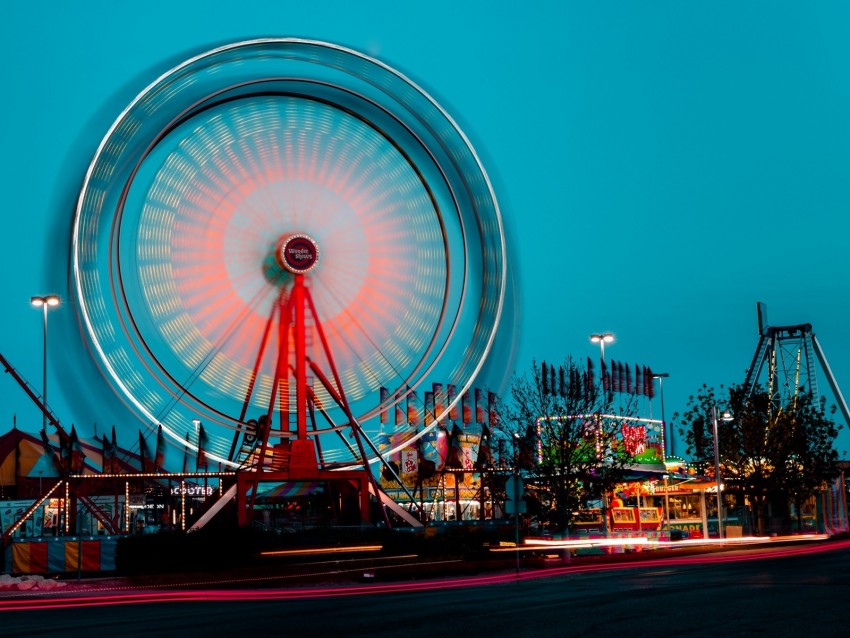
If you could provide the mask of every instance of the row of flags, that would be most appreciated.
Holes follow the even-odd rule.
[[[654,398],[654,377],[651,369],[647,366],[634,365],[634,383],[631,371],[631,366],[615,361],[611,361],[611,371],[609,375],[604,359],[601,363],[602,372],[603,389],[610,392],[644,395],[650,399]]]
[[[594,391],[594,382],[592,362],[589,357],[586,371],[581,371],[574,365],[570,365],[567,369],[563,365],[556,367],[543,361],[541,365],[540,381],[543,394],[560,396],[561,398],[576,401],[584,400],[588,401],[592,399]]]
[[[99,438],[101,449],[101,472],[107,474],[142,472],[146,473],[167,472],[165,465],[166,444],[162,426],[157,429],[155,446],[153,450],[143,431],[139,430],[139,451],[138,456],[120,448],[117,443],[115,426],[112,427],[111,438],[104,434]],[[42,447],[61,473],[82,473],[86,466],[87,455],[73,425],[69,435],[60,430],[58,440],[58,449],[48,437],[46,430],[42,429],[41,433]],[[204,427],[200,425],[198,431],[198,454],[190,454],[189,433],[186,434],[186,444],[183,462],[183,472],[198,471],[207,467],[207,459],[206,448],[208,441]],[[191,467],[194,459],[194,471]]]
[[[494,464],[490,447],[491,431],[499,422],[496,394],[477,389],[464,393],[459,399],[454,384],[433,383],[431,390],[423,391],[421,401],[417,392],[400,390],[396,395],[394,409],[382,411],[380,420],[382,425],[388,424],[391,412],[393,425],[402,427],[392,434],[380,434],[379,439],[379,450],[388,453],[387,460],[405,483],[412,477],[425,481],[448,469],[475,472]],[[415,438],[419,429],[433,424],[448,409],[444,420],[410,444],[405,443]],[[382,405],[390,404],[392,397],[390,391],[382,387],[380,391]],[[385,470],[383,475],[386,480],[393,480],[392,474]]]
[[[566,399],[579,400],[583,397],[587,400],[592,399],[595,386],[593,361],[588,357],[586,370],[581,371],[574,365],[556,367],[543,361],[541,365],[540,382],[544,394],[559,396]],[[653,372],[648,366],[634,365],[634,376],[630,365],[615,361],[610,361],[610,370],[604,359],[601,359],[601,375],[602,389],[608,394],[621,393],[646,396],[651,399],[655,396]]]
[[[466,423],[488,423],[492,428],[498,421],[496,394],[476,388],[472,394],[466,391],[458,402],[456,386],[452,384],[433,383],[431,390],[424,391],[422,401],[414,390],[398,390],[394,398],[396,402],[393,411],[393,423],[397,426],[406,424],[412,427],[426,426],[431,424],[445,411],[447,406],[451,406],[447,416],[449,421]],[[387,405],[393,397],[387,388],[381,386],[380,391],[381,406]],[[389,422],[389,410],[383,410],[380,416],[380,422],[383,426]]]
[[[76,432],[75,426],[73,426],[69,435],[60,431],[58,449],[54,446],[48,437],[46,430],[42,429],[41,434],[42,444],[46,453],[52,460],[55,466],[65,473],[75,472],[74,473],[82,472],[85,464],[86,457],[81,443]]]
[[[164,465],[166,445],[162,427],[160,424],[157,429],[156,446],[153,455],[143,432],[139,430],[139,453],[142,472],[167,472]],[[185,439],[184,454],[182,472],[186,472],[206,470],[208,465],[206,449],[208,445],[208,437],[203,425],[198,424],[198,449],[196,455],[190,452],[191,448],[190,433],[186,432]],[[113,426],[113,446],[114,444],[115,431]],[[191,467],[194,456],[194,469]]]

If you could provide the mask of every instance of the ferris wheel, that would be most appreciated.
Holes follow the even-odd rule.
[[[307,391],[326,419],[307,433],[315,438],[376,417],[432,381],[456,384],[459,398],[473,383],[493,343],[505,296],[505,248],[500,212],[489,180],[471,144],[449,115],[422,88],[380,61],[337,45],[301,39],[276,38],[237,42],[197,55],[162,75],[137,96],[110,127],[89,166],[77,205],[72,238],[72,274],[81,323],[104,376],[147,425],[161,426],[176,444],[196,447],[198,423],[207,433],[205,452],[210,460],[237,468],[233,441],[249,419],[284,404],[296,390],[287,384],[292,335],[280,313],[302,283],[310,302],[301,338],[308,352]],[[286,410],[274,410],[279,437],[294,431]],[[351,458],[345,445],[326,452],[342,462]],[[340,410],[332,395],[344,386],[347,410]],[[315,378],[330,367],[335,374],[329,385]]]

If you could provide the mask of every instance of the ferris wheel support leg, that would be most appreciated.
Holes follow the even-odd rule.
[[[277,397],[277,391],[281,380],[285,377],[288,354],[287,348],[292,301],[292,297],[285,299],[281,296],[278,305],[280,309],[280,340],[279,353],[270,395],[265,427],[258,428],[258,435],[261,441],[260,446],[260,452],[253,473],[253,487],[250,500],[244,515],[248,520],[254,509],[260,481],[259,473],[264,471],[265,457],[268,447],[268,440],[271,429],[271,416],[274,410],[274,404]],[[288,390],[281,391],[281,418],[288,414]],[[286,405],[285,412],[282,406]]]
[[[291,294],[285,302],[281,299],[280,306],[280,317],[278,341],[278,353],[275,371],[274,388],[273,392],[279,392],[279,412],[280,430],[289,430],[290,415],[289,390],[289,338],[290,330],[294,330],[292,318],[294,300]],[[268,414],[269,424],[271,424],[271,418],[275,399],[273,393],[269,403]]]
[[[302,300],[306,303],[315,321],[315,326],[336,386],[335,392],[327,378],[311,360],[310,362],[311,368],[317,375],[338,404],[343,410],[350,424],[368,480],[377,495],[381,489],[371,471],[364,448],[359,424],[354,417],[351,411],[325,334],[320,321],[310,292],[302,287],[301,290],[303,294]],[[386,509],[378,496],[378,501],[381,507],[381,513],[387,527],[392,526]],[[307,365],[306,352],[303,361]]]
[[[317,429],[315,411],[316,407],[316,397],[311,387],[307,387],[308,409],[309,409],[310,421],[314,433]],[[316,451],[318,460],[320,466],[324,466],[324,456],[320,439],[317,435],[315,438]]]
[[[364,438],[368,441],[379,458],[383,461],[375,446],[362,430],[360,425],[351,412],[344,395],[338,392],[331,384],[327,377],[312,360],[308,360],[312,371],[347,417],[357,446],[359,456],[362,460],[363,467],[369,483],[376,494],[381,491],[369,465],[363,443]],[[391,523],[385,508],[378,497],[378,499],[386,526],[391,528]],[[326,351],[329,363],[333,370],[333,364],[330,352]],[[323,335],[320,327],[317,328],[324,343]]]
[[[415,503],[415,499],[391,465],[387,462],[374,443],[363,430],[360,424],[353,415],[344,400],[334,389],[327,378],[313,361],[309,361],[312,371],[341,409],[345,412],[359,449],[359,455],[363,460],[364,468],[369,476],[372,487],[376,494],[382,491],[373,476],[366,458],[365,449],[362,444],[362,440],[365,440],[382,465],[387,469],[411,501]],[[342,436],[341,432],[337,432],[353,454],[357,455],[348,441]],[[385,511],[383,516],[387,519]]]
[[[254,365],[240,415],[239,423],[234,436],[228,456],[228,460],[232,461],[234,457],[239,435],[242,430],[242,425],[245,421],[247,412],[259,372],[259,368],[267,345],[276,312],[280,306],[280,301],[282,300],[283,290],[278,303],[274,305],[265,326],[259,350]]]
[[[304,275],[296,274],[294,278],[293,295],[293,302],[295,318],[294,323],[295,365],[296,397],[296,412],[297,434],[299,439],[305,439],[307,434],[306,427],[306,338],[305,315],[305,296]],[[282,352],[285,345],[281,348]]]

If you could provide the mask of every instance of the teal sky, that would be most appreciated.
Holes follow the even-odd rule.
[[[184,59],[224,43],[265,36],[302,37],[341,44],[376,57],[415,80],[451,114],[471,140],[493,182],[504,218],[515,294],[508,319],[516,325],[511,364],[525,369],[533,358],[560,362],[566,355],[599,357],[589,333],[613,331],[618,340],[605,351],[610,358],[671,373],[664,387],[668,420],[700,386],[742,382],[757,343],[756,302],[766,302],[774,326],[810,322],[845,393],[850,391],[850,260],[847,253],[850,150],[850,5],[845,2],[456,2],[402,3],[207,1],[90,2],[4,2],[0,2],[0,45],[3,55],[2,219],[0,351],[38,389],[41,381],[41,318],[29,305],[30,295],[55,292],[70,300],[68,268],[70,226],[83,175],[100,140],[125,105],[161,74]],[[76,359],[84,355],[72,303],[50,314],[49,398],[60,419],[90,437],[93,424],[126,423],[130,440],[139,426],[120,411],[104,382]],[[0,381],[0,426],[38,430],[42,417],[8,376]],[[850,432],[843,433],[840,449],[850,451]]]

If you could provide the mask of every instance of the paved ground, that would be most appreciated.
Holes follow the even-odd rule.
[[[447,635],[524,637],[625,635],[740,636],[848,636],[845,599],[850,583],[850,541],[777,547],[685,555],[668,552],[661,556],[620,556],[620,560],[578,561],[572,565],[470,578],[436,579],[354,586],[191,590],[143,592],[83,597],[50,596],[29,608],[7,606],[20,601],[1,600],[2,636],[30,636],[51,633],[74,637],[105,633],[123,636],[236,636],[254,632],[277,636],[378,636],[414,638]]]
[[[605,565],[624,565],[662,560],[677,560],[696,555],[719,554],[742,557],[812,546],[828,547],[838,540],[792,537],[788,539],[765,538],[762,542],[745,545],[677,544],[662,550],[627,551],[622,549],[574,553],[566,560],[555,550],[515,553],[510,551],[472,559],[455,556],[423,558],[411,555],[389,556],[344,556],[327,559],[320,557],[302,560],[282,560],[271,558],[265,565],[242,569],[201,573],[166,574],[129,577],[106,576],[80,579],[73,575],[43,579],[37,575],[35,583],[5,585],[0,576],[0,597],[5,598],[60,596],[65,597],[78,593],[86,594],[148,590],[176,591],[183,589],[213,589],[232,588],[255,589],[288,587],[341,586],[419,581],[431,579],[453,578],[559,569],[590,569]]]

